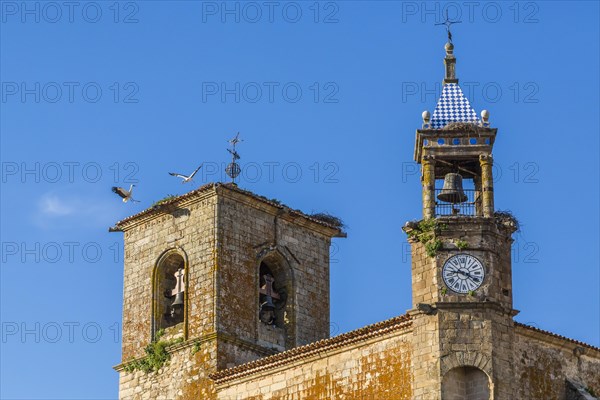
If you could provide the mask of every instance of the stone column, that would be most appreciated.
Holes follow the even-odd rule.
[[[473,178],[475,191],[474,195],[475,205],[475,215],[477,216],[481,216],[483,215],[482,204],[482,193],[481,180],[481,176],[474,176]]]
[[[483,214],[484,217],[492,217],[494,213],[493,179],[492,167],[493,165],[493,159],[491,155],[480,155],[481,177],[482,202]]]
[[[422,160],[422,190],[423,212],[423,219],[435,218],[435,161],[434,156],[424,156]]]

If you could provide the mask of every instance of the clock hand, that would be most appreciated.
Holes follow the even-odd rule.
[[[473,280],[480,280],[480,278],[472,275],[468,272],[464,272],[463,270],[456,270],[458,271],[452,271],[456,276],[456,274],[460,274],[465,276]]]
[[[480,281],[480,278],[478,277],[476,277],[472,275],[469,273],[464,273],[464,275],[465,275],[472,279],[472,280],[479,281]]]

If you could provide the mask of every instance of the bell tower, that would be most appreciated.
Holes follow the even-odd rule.
[[[414,319],[413,375],[415,379],[414,398],[424,400],[453,398],[470,399],[514,399],[510,384],[512,377],[512,319],[516,312],[512,309],[511,236],[518,226],[511,214],[494,212],[493,161],[492,152],[498,130],[489,126],[489,111],[482,111],[480,120],[461,90],[455,72],[454,45],[450,42],[445,45],[445,75],[441,96],[432,115],[427,111],[423,112],[423,125],[416,133],[414,160],[421,165],[422,201],[422,220],[406,222],[404,229],[412,248],[412,296],[413,308],[410,312]]]
[[[329,337],[329,249],[332,237],[344,237],[339,219],[325,214],[308,215],[242,189],[233,184],[214,183],[205,185],[188,193],[159,203],[149,209],[118,222],[111,230],[123,232],[125,248],[122,363],[115,368],[120,374],[119,399],[213,399],[217,396],[208,374]]]

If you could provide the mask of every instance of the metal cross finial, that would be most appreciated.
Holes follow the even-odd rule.
[[[445,25],[447,30],[448,38],[449,42],[452,43],[452,35],[450,29],[451,25],[454,24],[460,23],[463,21],[450,21],[448,17],[448,11],[446,10],[445,22],[437,23],[434,25]]]
[[[227,175],[231,177],[234,184],[235,184],[235,178],[240,175],[241,169],[239,165],[236,161],[241,158],[236,150],[236,145],[242,141],[239,137],[240,133],[238,132],[235,137],[227,141],[232,145],[232,149],[227,149],[232,156],[232,162],[226,166],[226,171]]]

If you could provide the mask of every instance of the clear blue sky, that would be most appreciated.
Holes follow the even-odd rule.
[[[420,182],[412,159],[415,134],[423,109],[433,111],[443,75],[445,29],[434,25],[447,7],[451,19],[460,11],[462,22],[453,28],[458,78],[477,112],[490,109],[492,126],[499,129],[495,148],[497,209],[511,209],[522,222],[522,233],[516,235],[513,269],[515,307],[521,311],[516,320],[599,346],[600,342],[599,243],[599,13],[598,2],[484,2],[472,8],[464,3],[380,2],[276,2],[272,9],[262,4],[181,1],[77,2],[70,8],[59,2],[0,2],[2,212],[1,321],[1,399],[116,399],[119,375],[110,368],[119,363],[122,290],[122,234],[106,232],[114,222],[139,211],[168,194],[180,194],[208,181],[221,180],[221,164],[228,161],[225,140],[240,130],[244,141],[239,147],[245,172],[240,186],[308,212],[326,211],[340,216],[348,226],[348,239],[335,239],[331,279],[331,318],[333,332],[340,333],[404,313],[410,306],[410,262],[406,238],[400,228],[406,220],[420,218]],[[138,204],[124,204],[110,192],[111,185],[127,185],[136,179]],[[204,175],[185,187],[166,173],[172,170],[188,172],[205,161]]]

